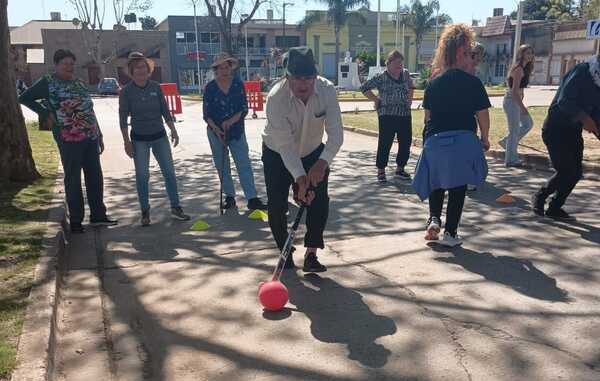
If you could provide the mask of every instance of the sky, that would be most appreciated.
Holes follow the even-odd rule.
[[[8,18],[10,26],[19,26],[32,19],[49,19],[50,11],[58,11],[62,13],[63,20],[69,20],[76,17],[76,13],[67,0],[8,0]],[[508,14],[517,7],[517,0],[440,0],[440,11],[449,14],[455,22],[461,22],[470,23],[472,19],[477,19],[485,23],[486,17],[491,16],[493,8],[504,8],[504,13]],[[169,15],[192,15],[193,11],[187,0],[154,0],[154,7],[146,14],[154,17],[159,22]],[[309,1],[287,0],[295,5],[286,7],[286,22],[294,23],[302,19],[306,10],[315,9],[327,9],[320,1]],[[397,4],[397,0],[381,0],[381,11],[395,11]],[[239,14],[247,13],[250,9],[252,0],[238,0],[239,8],[235,6]],[[105,25],[112,25],[115,17],[111,14],[112,8],[112,0],[105,0],[107,5]],[[283,0],[271,0],[275,18],[281,18]],[[258,12],[258,18],[266,18],[267,2]],[[371,0],[371,10],[377,10],[377,0]],[[400,5],[409,4],[410,0],[400,0]],[[206,14],[206,9],[201,9],[198,14]]]

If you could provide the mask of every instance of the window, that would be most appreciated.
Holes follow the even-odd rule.
[[[496,63],[495,68],[495,77],[505,77],[506,75],[506,66],[502,63]]]
[[[200,33],[200,42],[205,43],[211,43],[218,44],[220,41],[220,36],[218,32],[203,32],[205,33]]]
[[[276,36],[276,40],[275,43],[277,47],[290,47],[299,46],[300,44],[300,37],[298,36],[285,36],[285,40],[283,36]]]
[[[181,89],[187,90],[198,89],[197,76],[197,71],[194,69],[188,69],[184,70],[178,70],[179,80],[179,84]]]
[[[316,35],[314,35],[313,38],[313,48],[315,61],[318,65],[320,54],[320,50],[319,52],[320,46],[320,36]]]
[[[176,32],[175,36],[176,38],[176,53],[179,55],[185,55],[189,52],[193,52],[196,51],[195,43],[196,43],[195,32]]]
[[[261,67],[263,60],[259,59],[257,60],[250,60],[249,65],[251,67]]]
[[[507,54],[507,44],[505,43],[503,44],[498,44],[496,45],[497,49],[496,55],[498,56],[501,54]]]
[[[535,62],[534,71],[536,74],[543,74],[545,70],[545,68],[544,61],[540,60],[538,60]]]

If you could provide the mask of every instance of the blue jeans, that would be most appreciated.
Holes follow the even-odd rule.
[[[151,150],[160,167],[164,180],[167,192],[172,208],[180,206],[177,184],[170,145],[168,138],[165,136],[159,139],[151,141],[141,141],[133,140],[134,152],[134,160],[136,176],[136,183],[139,202],[142,211],[146,211],[150,209],[149,198],[149,166],[150,150]]]
[[[236,140],[229,140],[227,144],[235,163],[242,188],[246,199],[249,200],[257,197],[252,168],[249,156],[249,150],[245,134],[242,134],[240,138]],[[225,148],[215,133],[209,128],[207,128],[207,133],[215,166],[221,179],[221,174],[223,174],[223,189],[226,196],[235,197],[235,191],[233,181],[231,176],[230,161],[229,154],[225,159],[225,171],[222,170],[223,157]]]
[[[503,140],[505,143],[505,165],[516,164],[519,160],[517,148],[520,141],[531,129],[533,126],[533,121],[531,117],[528,113],[522,113],[518,105],[511,94],[507,93],[504,98],[503,105],[504,110],[507,117],[508,125],[508,135]]]

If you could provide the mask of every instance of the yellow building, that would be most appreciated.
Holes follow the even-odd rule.
[[[336,62],[344,59],[348,50],[353,58],[362,52],[375,53],[377,40],[377,13],[363,8],[355,12],[363,17],[350,17],[347,23],[340,32],[340,58],[336,61],[335,52],[335,37],[333,25],[327,22],[326,11],[307,11],[307,15],[312,14],[321,14],[320,22],[312,23],[306,26],[306,43],[313,51],[318,64],[319,72],[324,76],[331,79],[335,78],[337,74]],[[421,46],[418,63],[416,57],[415,34],[412,28],[405,26],[403,34],[402,18],[396,29],[396,12],[381,12],[381,57],[385,59],[386,54],[397,47],[405,57],[405,66],[412,72],[418,71],[430,63],[434,50],[435,31],[431,31],[424,38]],[[402,38],[404,34],[404,45]]]

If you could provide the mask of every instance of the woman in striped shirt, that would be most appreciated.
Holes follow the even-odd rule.
[[[380,183],[386,182],[385,168],[387,167],[390,151],[395,137],[397,136],[399,146],[396,158],[397,169],[395,173],[399,178],[408,180],[411,176],[404,170],[409,157],[412,140],[412,131],[411,108],[414,86],[407,69],[403,67],[404,56],[397,50],[392,50],[388,55],[386,62],[386,70],[364,83],[361,87],[361,92],[368,98],[374,102],[379,117],[379,136],[376,165],[378,170],[377,178]],[[372,89],[377,89],[378,95],[373,94]]]

